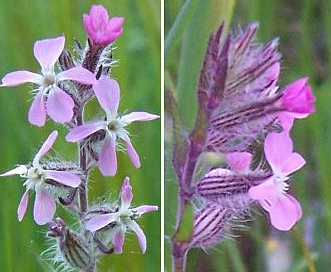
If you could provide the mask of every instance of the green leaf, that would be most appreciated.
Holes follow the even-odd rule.
[[[221,23],[224,19],[228,26],[231,20],[235,0],[225,1],[227,0],[199,0],[193,17],[186,29],[182,39],[181,51],[179,63],[177,94],[179,107],[186,110],[183,113],[183,120],[187,127],[192,127],[193,121],[197,107],[193,100],[196,96],[196,92],[198,80],[198,75],[201,68],[209,36]]]
[[[183,6],[171,28],[169,31],[165,40],[164,54],[164,58],[166,63],[170,58],[171,52],[174,50],[178,43],[187,25],[196,11],[198,0],[187,0]]]
[[[173,124],[174,149],[173,152],[173,162],[178,178],[181,179],[184,166],[187,152],[187,147],[186,132],[183,127],[181,115],[176,101],[174,97],[173,93],[170,89],[166,91],[167,112],[171,115]]]

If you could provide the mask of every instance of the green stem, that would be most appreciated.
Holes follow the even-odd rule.
[[[308,266],[309,272],[316,272],[316,269],[313,261],[312,258],[310,250],[307,245],[298,227],[294,227],[296,228],[293,228],[293,233],[294,235],[301,245],[305,256],[306,261]]]

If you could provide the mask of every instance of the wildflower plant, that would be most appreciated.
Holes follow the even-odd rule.
[[[193,129],[189,132],[185,129],[181,116],[181,111],[172,90],[167,90],[167,110],[172,119],[174,138],[174,143],[172,164],[176,175],[178,187],[178,204],[175,231],[171,238],[171,244],[173,271],[185,271],[188,251],[192,248],[210,249],[222,241],[234,230],[242,226],[243,222],[252,219],[251,210],[259,204],[265,211],[273,228],[282,231],[289,231],[302,218],[302,211],[299,200],[294,197],[295,193],[290,190],[291,175],[303,167],[306,163],[305,159],[295,151],[291,137],[291,129],[295,119],[307,117],[314,112],[314,96],[306,78],[302,78],[284,87],[277,85],[281,68],[280,64],[281,56],[277,49],[279,41],[275,39],[265,44],[258,44],[255,39],[259,24],[252,23],[242,30],[226,33],[224,23],[210,36],[196,91],[198,107]],[[205,161],[210,154],[218,158],[216,163]]]
[[[120,17],[110,18],[106,9],[100,5],[93,5],[89,14],[84,14],[83,21],[88,38],[84,48],[77,40],[75,52],[71,53],[65,49],[65,36],[35,41],[33,53],[41,67],[41,74],[23,70],[8,73],[2,79],[1,88],[5,88],[28,83],[32,84],[34,97],[28,115],[30,124],[40,127],[46,125],[48,115],[52,121],[65,127],[67,131],[66,137],[60,136],[57,130],[51,132],[31,162],[20,164],[0,175],[2,177],[18,175],[23,179],[25,190],[17,209],[18,219],[22,220],[27,211],[29,195],[35,194],[33,214],[34,221],[39,225],[49,226],[48,236],[52,237],[57,249],[56,258],[62,262],[58,266],[81,271],[95,271],[99,257],[105,254],[122,254],[125,237],[129,230],[136,234],[141,249],[144,254],[147,247],[146,237],[138,222],[143,214],[158,210],[156,205],[132,206],[133,195],[129,177],[125,177],[119,197],[120,201],[98,200],[90,203],[88,193],[91,169],[98,167],[103,176],[115,176],[118,172],[116,154],[121,146],[118,141],[123,141],[129,157],[136,168],[141,166],[140,159],[130,139],[128,125],[135,121],[151,121],[157,119],[157,115],[141,111],[136,111],[126,114],[119,114],[120,86],[111,73],[114,43],[122,34],[124,18]],[[71,162],[50,155],[53,144],[63,138],[78,145],[77,162]],[[95,116],[93,121],[85,121],[84,109],[91,100],[96,100],[105,113],[101,117]],[[58,216],[56,210],[61,205],[76,222],[70,224]]]

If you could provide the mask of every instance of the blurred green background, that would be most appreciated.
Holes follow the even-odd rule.
[[[160,67],[161,60],[160,45],[160,34],[161,24],[160,1],[150,0],[127,0],[117,1],[113,0],[95,1],[78,0],[74,1],[62,0],[51,1],[37,0],[27,1],[19,0],[15,1],[0,1],[0,77],[8,72],[23,69],[38,72],[40,68],[32,53],[35,40],[66,35],[66,49],[72,49],[74,37],[84,45],[86,38],[82,23],[82,13],[88,13],[92,4],[103,4],[110,12],[111,16],[125,16],[124,31],[117,43],[114,57],[120,61],[113,69],[113,76],[118,79],[121,89],[121,100],[120,111],[144,110],[157,114],[161,114]],[[64,159],[76,160],[76,144],[65,143],[64,138],[66,131],[61,127],[48,122],[46,127],[40,128],[29,125],[27,121],[27,111],[31,103],[30,88],[27,84],[13,88],[2,88],[0,92],[0,144],[1,156],[0,173],[10,169],[17,163],[24,164],[29,162],[49,133],[56,128],[61,131],[54,148]],[[45,236],[46,227],[37,227],[32,218],[32,210],[34,195],[30,195],[30,205],[22,223],[17,222],[16,210],[24,190],[20,177],[2,178],[0,193],[0,271],[12,272],[43,271],[51,271],[37,256],[47,248]],[[151,204],[160,206],[161,186],[160,158],[161,146],[160,119],[153,122],[132,124],[129,129],[133,136],[133,143],[141,157],[142,165],[141,170],[136,170],[125,153],[119,154],[119,171],[115,178],[103,178],[98,171],[93,171],[90,186],[90,200],[106,195],[116,201],[123,177],[130,176],[134,192],[133,205]],[[142,217],[138,222],[144,230],[147,237],[148,246],[146,254],[142,255],[135,235],[131,234],[126,237],[124,254],[106,256],[99,267],[101,271],[160,271],[160,243],[161,237],[160,226],[161,210]]]
[[[316,267],[316,271],[331,271],[331,169],[330,165],[331,143],[331,84],[330,80],[331,68],[331,2],[327,0],[296,0],[292,1],[278,0],[271,1],[261,0],[201,0],[179,1],[165,1],[165,37],[184,3],[191,3],[181,22],[185,31],[178,31],[181,35],[166,47],[166,72],[170,79],[165,86],[175,86],[176,94],[183,111],[183,116],[186,126],[191,129],[195,113],[195,89],[208,35],[223,19],[231,20],[230,28],[244,26],[253,21],[259,21],[258,42],[265,43],[275,37],[280,37],[280,51],[283,55],[282,68],[279,85],[283,86],[302,76],[308,76],[317,99],[316,106],[316,113],[307,119],[297,121],[293,130],[295,149],[307,159],[307,165],[292,177],[291,190],[301,202],[303,210],[303,217],[295,231],[281,233],[270,228],[267,217],[262,210],[256,209],[253,215],[255,220],[246,224],[249,228],[244,231],[237,232],[238,237],[227,240],[217,247],[204,253],[200,250],[192,250],[189,254],[188,271],[234,271],[238,272],[249,271],[283,272],[288,271],[309,271],[304,254],[304,247],[298,237],[303,237]],[[173,232],[176,206],[176,185],[171,167],[171,135],[166,128],[166,157],[165,202],[167,206],[165,217],[165,232],[168,238]],[[166,243],[166,271],[170,271],[171,263],[168,243]],[[170,125],[166,118],[166,126]],[[183,107],[189,103],[190,107]]]

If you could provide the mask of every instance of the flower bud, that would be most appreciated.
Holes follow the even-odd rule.
[[[71,230],[66,226],[64,222],[61,218],[57,218],[55,221],[48,223],[50,230],[47,235],[51,237],[56,237],[58,241],[58,249],[66,263],[72,268],[85,269],[89,267],[95,263],[95,258],[87,242],[82,237]]]
[[[190,242],[189,246],[192,247],[208,248],[218,243],[224,236],[228,228],[228,224],[232,214],[231,210],[220,206],[221,205],[212,204],[203,208],[195,214],[194,221],[194,229],[191,242]]]
[[[93,44],[98,45],[105,46],[111,43],[117,39],[121,35],[123,30],[122,25],[124,21],[124,17],[116,17],[110,18],[106,9],[101,5],[93,5],[90,10],[90,14],[84,14],[83,19],[85,28],[87,32],[89,38]]]
[[[285,89],[282,96],[281,101],[282,105],[286,111],[292,113],[294,117],[301,118],[307,117],[307,116],[315,111],[314,103],[316,99],[315,98],[312,92],[311,87],[307,84],[308,78],[302,78],[288,85]]]

